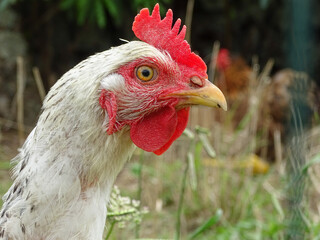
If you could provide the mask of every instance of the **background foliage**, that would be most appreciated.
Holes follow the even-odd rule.
[[[187,2],[183,0],[132,0],[62,0],[58,1],[50,0],[0,0],[0,10],[13,9],[19,17],[15,25],[24,36],[28,44],[28,50],[32,65],[39,66],[45,80],[53,75],[57,78],[76,63],[95,52],[104,50],[121,43],[119,38],[130,40],[134,38],[131,28],[132,21],[137,11],[143,7],[152,8],[156,2],[160,2],[162,14],[170,7],[174,10],[175,18],[181,17],[184,22],[186,12]],[[262,66],[270,58],[275,58],[275,64],[274,71],[291,65],[286,56],[289,47],[293,47],[287,42],[290,35],[290,16],[287,9],[293,1],[289,0],[262,0],[258,1],[250,0],[231,1],[221,0],[196,0],[194,6],[192,29],[192,47],[198,51],[205,60],[209,62],[213,42],[217,40],[221,42],[222,47],[229,48],[232,52],[242,55],[249,63],[253,55],[259,56]],[[317,13],[320,9],[320,2],[309,0],[311,8],[310,22],[313,40],[307,44],[307,50],[310,54],[315,68],[320,70],[320,50],[319,41],[320,17]],[[317,70],[313,75],[317,82],[319,74]],[[50,84],[47,81],[44,85],[48,88]]]
[[[109,239],[128,239],[136,231],[136,236],[166,238],[181,235],[183,239],[294,239],[285,231],[290,223],[290,202],[297,193],[288,191],[295,188],[296,181],[303,178],[306,184],[302,189],[298,201],[301,210],[300,229],[306,239],[319,239],[320,223],[318,200],[320,195],[319,183],[319,147],[320,131],[318,127],[307,133],[304,140],[312,142],[305,156],[307,164],[293,176],[286,175],[284,169],[286,165],[285,161],[273,165],[267,175],[255,175],[248,166],[256,158],[248,157],[248,149],[239,149],[243,151],[232,155],[227,152],[241,142],[263,142],[260,136],[254,134],[244,139],[252,122],[253,116],[248,112],[241,124],[232,133],[227,123],[213,122],[215,131],[209,140],[220,139],[214,142],[214,147],[218,146],[225,151],[220,151],[219,159],[212,160],[215,148],[211,149],[197,129],[192,128],[191,133],[178,141],[174,148],[159,159],[147,153],[143,160],[143,153],[138,152],[119,177],[117,183],[124,195],[142,201],[142,206],[148,206],[150,212],[144,216],[140,228],[131,223],[124,229],[116,229]],[[183,0],[35,0],[0,0],[0,97],[5,96],[14,100],[15,93],[16,71],[15,62],[16,56],[21,55],[26,59],[28,70],[35,66],[39,68],[47,91],[61,75],[80,61],[97,52],[122,44],[120,38],[130,40],[134,39],[131,27],[134,16],[143,7],[153,8],[155,2],[160,2],[162,14],[169,8],[173,8],[175,20],[180,17],[184,23],[188,2]],[[264,66],[269,58],[275,58],[275,66],[271,74],[281,69],[292,66],[287,52],[296,46],[290,33],[292,23],[288,9],[298,0],[196,0],[194,4],[191,37],[192,49],[196,49],[206,62],[210,62],[213,42],[220,41],[221,47],[230,49],[233,54],[242,56],[249,64],[254,55],[259,56],[260,66]],[[310,39],[304,43],[306,55],[310,56],[310,61],[305,61],[306,68],[315,70],[308,73],[319,83],[320,53],[320,1],[306,1],[310,3],[309,29]],[[4,193],[10,184],[9,171],[9,160],[14,156],[19,145],[15,134],[8,131],[1,140],[0,151],[0,195]],[[41,105],[31,81],[26,82],[26,116],[25,123],[30,126],[34,126]],[[234,156],[245,157],[245,161],[238,163]],[[232,118],[232,110],[225,117],[231,124]],[[115,213],[113,223],[123,219]],[[1,40],[5,37],[10,39],[5,46]],[[131,208],[132,201],[121,200]],[[182,233],[177,234],[177,225]],[[135,217],[141,213],[137,209]],[[257,93],[256,88],[249,92]],[[3,56],[7,57],[5,62],[2,61]],[[305,56],[299,56],[303,61]],[[2,116],[0,103],[0,118]]]

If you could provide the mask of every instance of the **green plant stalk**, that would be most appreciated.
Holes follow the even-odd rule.
[[[113,221],[112,222],[109,229],[106,237],[105,240],[108,240],[111,235],[112,232],[115,224],[117,222]]]
[[[107,214],[108,217],[113,217],[118,216],[116,217],[121,216],[125,216],[133,213],[137,211],[133,209],[131,210],[119,212],[116,212],[112,213],[112,212]]]
[[[141,150],[140,151],[139,163],[140,167],[138,171],[138,183],[137,200],[141,203],[142,187],[142,171],[144,160],[144,152],[145,151]],[[135,229],[135,238],[137,238],[138,240],[140,233],[140,224],[137,223]],[[140,206],[141,206],[140,204],[139,209],[140,211]]]
[[[185,167],[182,178],[182,182],[180,191],[178,207],[177,214],[176,225],[176,229],[175,240],[179,240],[180,238],[180,237],[181,217],[183,204],[184,195],[186,187],[186,183],[189,167],[189,162],[188,155],[190,154],[191,150],[190,150],[187,155],[185,163]],[[190,148],[188,149],[194,149],[192,148],[193,144],[193,139],[190,144]]]
[[[195,161],[194,154],[193,154],[190,152],[189,152],[187,157],[188,159],[189,171],[189,175],[190,183],[192,191],[196,191],[197,190],[197,186],[198,184],[196,171],[195,166]]]

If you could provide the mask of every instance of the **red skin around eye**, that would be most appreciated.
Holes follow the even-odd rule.
[[[107,134],[110,135],[116,131],[115,129],[116,117],[117,111],[117,107],[116,98],[113,92],[102,89],[100,96],[99,101],[100,106],[107,111],[109,119],[109,122],[107,130]]]
[[[182,65],[178,67],[174,61],[164,63],[155,58],[139,59],[121,67],[118,72],[125,80],[126,86],[130,93],[134,94],[133,100],[140,97],[145,97],[150,98],[146,101],[157,103],[154,107],[149,105],[145,109],[137,110],[137,108],[131,111],[140,111],[145,114],[136,118],[138,119],[132,119],[117,121],[116,117],[118,108],[117,103],[119,98],[113,93],[105,90],[101,91],[100,104],[107,112],[109,116],[109,123],[107,127],[107,133],[112,134],[120,130],[125,125],[130,125],[130,135],[131,139],[135,145],[144,150],[149,152],[153,152],[158,155],[163,154],[183,132],[187,125],[189,113],[189,108],[177,110],[174,106],[178,103],[178,99],[168,99],[168,101],[162,100],[159,101],[159,97],[174,92],[190,88],[190,77],[198,74],[194,70]],[[154,68],[157,72],[157,78],[144,82],[137,78],[135,74],[137,67],[146,65]],[[201,78],[205,80],[205,72]],[[152,96],[148,93],[152,90]],[[147,109],[150,113],[145,113]]]
[[[172,144],[183,132],[187,125],[189,113],[189,108],[182,109],[178,111],[172,105],[168,105],[148,114],[139,120],[127,123],[131,126],[130,132],[130,136],[134,144],[145,151],[156,153],[154,154],[160,155],[166,151]],[[106,133],[110,135],[121,129],[115,126],[117,110],[116,99],[115,95],[111,91],[102,90],[99,102],[102,108],[107,111],[109,118],[109,122]]]

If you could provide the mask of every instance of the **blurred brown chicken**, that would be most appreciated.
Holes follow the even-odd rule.
[[[218,73],[217,77],[216,82],[220,87],[227,95],[229,101],[238,100],[240,96],[243,96],[247,94],[251,76],[252,76],[252,70],[241,56],[231,56],[227,49],[220,49],[217,59],[217,73]]]
[[[225,94],[228,104],[229,108],[229,112],[233,113],[232,121],[233,127],[236,128],[241,121],[248,112],[248,108],[249,100],[248,96],[250,88],[250,80],[253,76],[253,72],[251,67],[247,63],[241,56],[233,55],[230,54],[229,50],[225,49],[221,49],[218,54],[216,64],[216,72],[215,83]],[[219,115],[218,117],[218,121],[223,121],[223,116]]]
[[[319,116],[320,110],[319,99],[319,87],[310,78],[308,74],[290,69],[283,69],[274,75],[270,84],[267,89],[266,95],[266,99],[268,106],[268,110],[270,122],[269,129],[269,139],[273,139],[275,131],[278,131],[282,137],[282,142],[284,142],[289,130],[288,126],[292,115],[292,104],[299,103],[304,111],[297,114],[305,115],[303,116],[299,116],[300,120],[310,122],[304,122],[304,126],[311,125],[311,121],[314,117]],[[268,148],[272,154],[274,149],[273,141],[269,141]]]
[[[264,128],[268,128],[267,137],[267,143],[263,146],[267,148],[266,158],[271,161],[275,161],[274,144],[274,137],[275,133],[279,133],[283,144],[286,133],[286,127],[290,119],[291,114],[290,105],[294,97],[299,97],[299,101],[304,105],[308,112],[316,114],[320,113],[320,91],[306,73],[295,71],[291,69],[285,69],[278,72],[274,75],[268,83],[262,84],[260,83],[266,79],[260,79],[255,75],[253,70],[241,56],[234,56],[226,49],[221,49],[218,54],[216,64],[216,73],[215,83],[224,93],[227,99],[230,110],[233,114],[232,121],[233,127],[237,128],[246,115],[248,114],[252,105],[252,101],[257,101],[261,103],[254,111],[258,116],[257,125],[258,131]],[[293,97],[292,93],[292,89],[297,94]],[[257,149],[257,152],[261,153],[261,149]],[[308,93],[306,97],[305,91]]]

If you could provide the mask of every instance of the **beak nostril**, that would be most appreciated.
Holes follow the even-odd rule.
[[[218,106],[216,107],[221,108],[221,105],[219,104],[216,105]]]
[[[203,86],[203,82],[199,77],[195,76],[194,76],[190,78],[190,83],[191,81],[192,85],[194,85],[198,87],[202,87]]]

